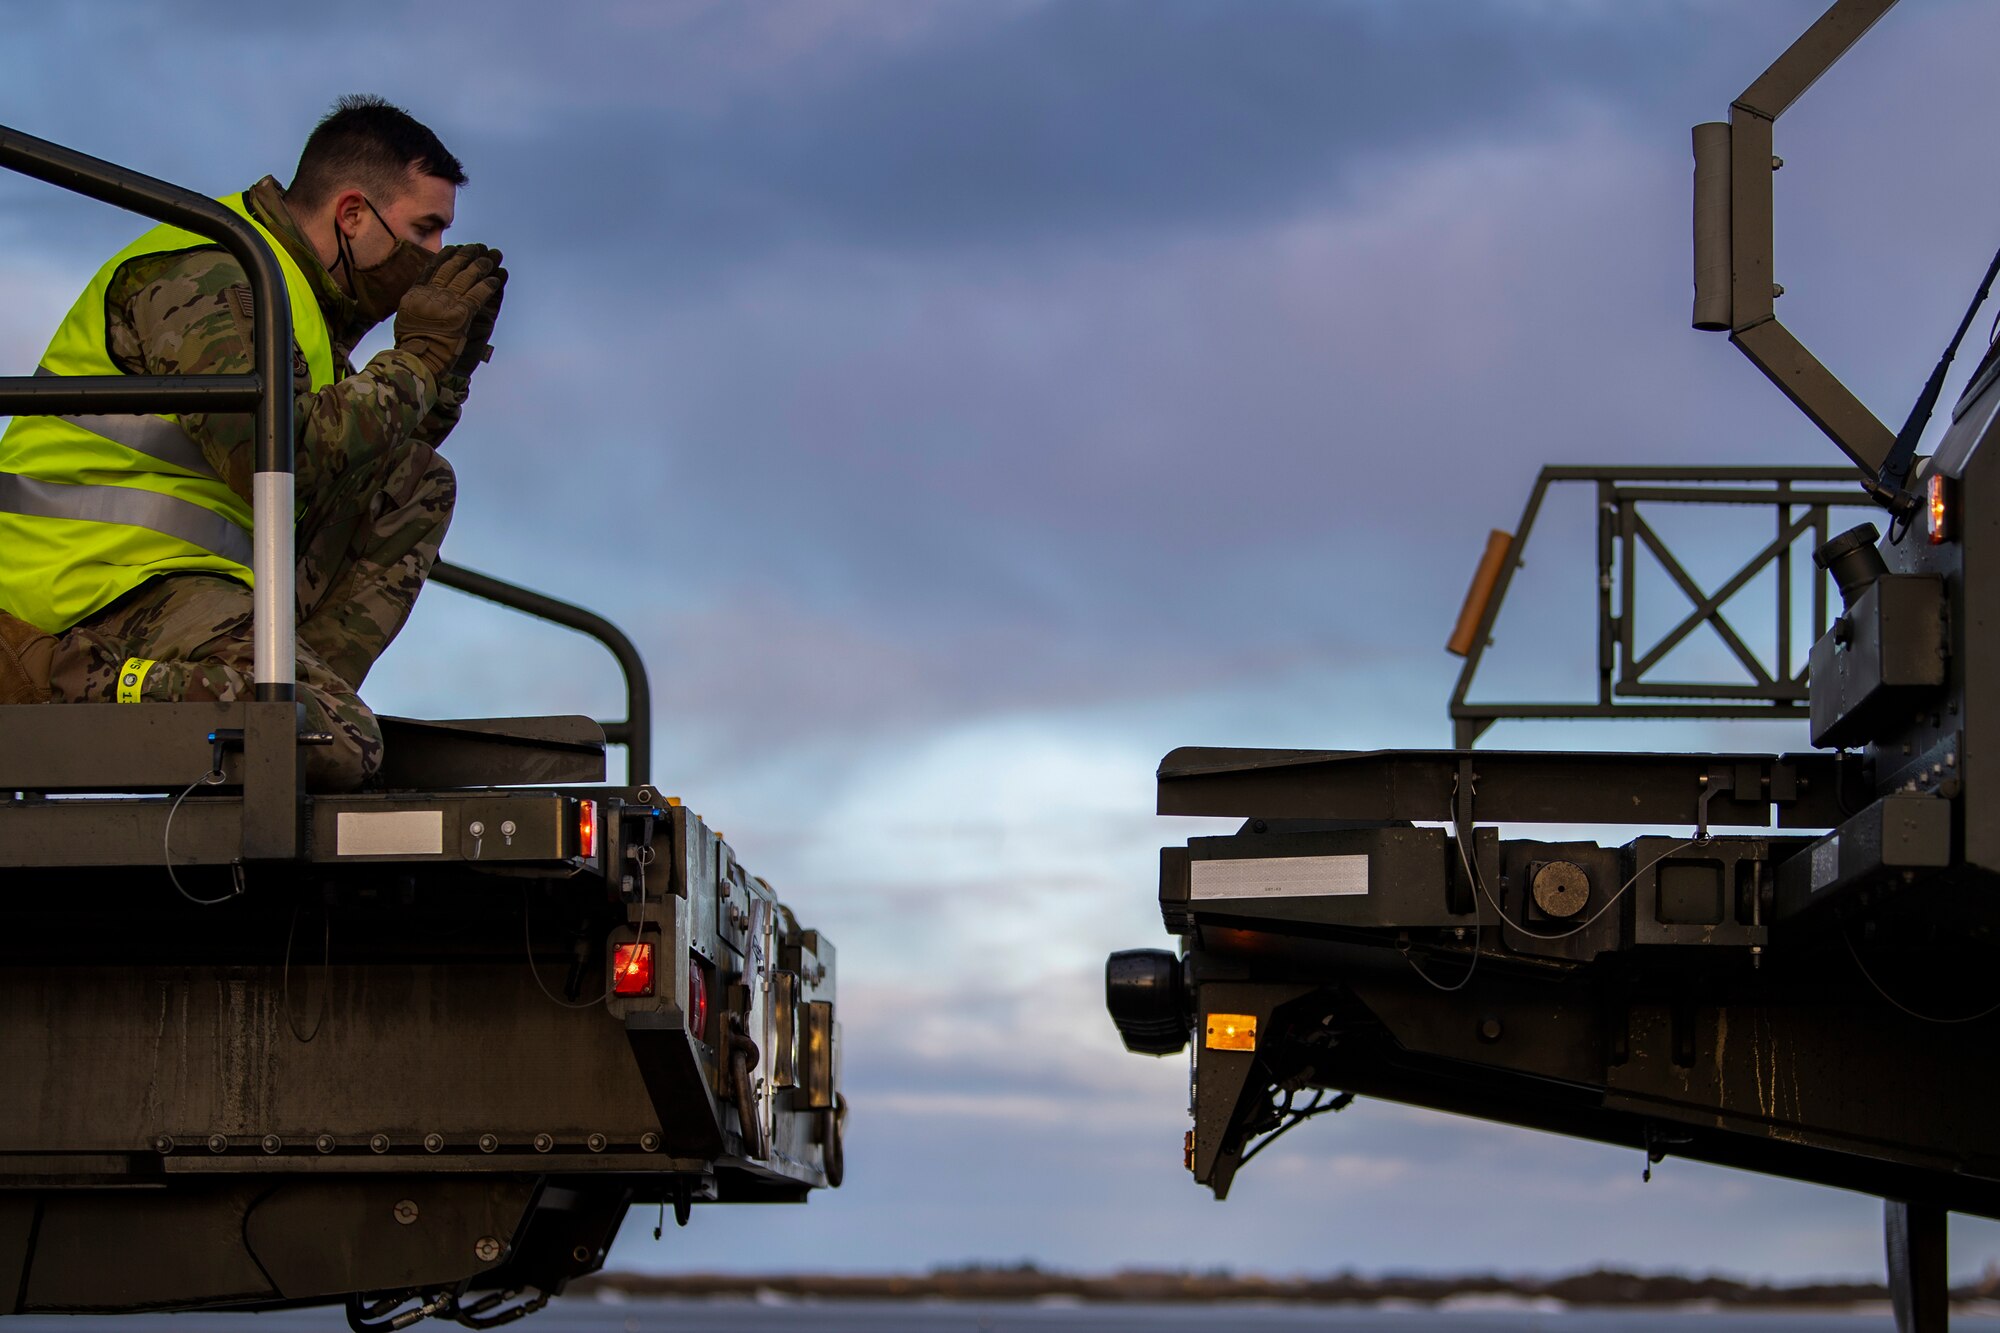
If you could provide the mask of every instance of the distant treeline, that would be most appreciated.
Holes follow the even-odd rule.
[[[634,1297],[752,1297],[762,1293],[797,1299],[1023,1301],[1054,1297],[1106,1303],[1146,1303],[1254,1301],[1366,1305],[1388,1301],[1431,1304],[1456,1298],[1495,1297],[1558,1301],[1579,1306],[1649,1306],[1702,1303],[1733,1307],[1838,1306],[1889,1300],[1885,1284],[1878,1282],[1753,1283],[1722,1277],[1597,1270],[1549,1278],[1479,1274],[1443,1275],[1400,1274],[1278,1278],[1218,1271],[1125,1270],[1098,1276],[1049,1271],[1026,1263],[1012,1266],[977,1265],[936,1269],[921,1275],[638,1273],[605,1273],[571,1284],[572,1294],[613,1291]],[[1955,1300],[1988,1299],[2000,1293],[2000,1276],[1990,1273],[1979,1282],[1953,1291]]]

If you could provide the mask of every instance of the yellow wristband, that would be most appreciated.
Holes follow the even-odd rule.
[[[133,657],[126,659],[120,669],[116,692],[116,703],[141,703],[141,692],[145,679],[157,660]]]

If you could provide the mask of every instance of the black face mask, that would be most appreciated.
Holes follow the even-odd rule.
[[[355,266],[352,249],[343,231],[336,225],[337,260],[333,270],[336,278],[344,268],[347,276],[345,284],[357,307],[353,327],[342,331],[342,341],[351,344],[394,312],[403,297],[437,258],[427,250],[396,235],[365,195],[363,201],[396,243],[390,254],[382,262],[364,269]]]

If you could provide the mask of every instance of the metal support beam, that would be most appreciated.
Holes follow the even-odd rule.
[[[1729,125],[1698,125],[1694,131],[1697,170],[1695,206],[1696,328],[1730,331],[1732,342],[1854,462],[1868,482],[1874,481],[1896,437],[1783,327],[1775,315],[1776,285],[1773,262],[1773,174],[1781,164],[1773,152],[1773,122],[1882,17],[1896,0],[1838,0],[1732,104]],[[1718,277],[1725,264],[1730,275],[1726,300]],[[1726,147],[1728,172],[1719,168]]]
[[[1743,92],[1735,104],[1774,121],[1856,43],[1894,4],[1897,0],[1837,0]]]
[[[1870,480],[1876,476],[1895,441],[1895,435],[1778,320],[1769,317],[1761,323],[1732,332],[1731,340]]]
[[[1774,315],[1773,231],[1773,181],[1772,124],[1769,120],[1733,107],[1730,124],[1730,230],[1732,327],[1738,331],[1771,320]]]
[[[1864,801],[1860,757],[1812,753],[1780,756],[1478,751],[1357,752],[1183,747],[1163,758],[1158,773],[1158,814],[1177,815],[1399,821],[1531,822],[1693,826],[1699,821],[1726,827],[1765,827],[1773,821],[1786,828],[1832,828]],[[1461,811],[1455,796],[1474,785],[1472,810]],[[1475,782],[1467,784],[1461,774],[1469,759]]]
[[[1947,1271],[1947,1211],[1936,1204],[1884,1200],[1884,1226],[1888,1281],[1898,1333],[1945,1333],[1949,1319],[1949,1295]]]

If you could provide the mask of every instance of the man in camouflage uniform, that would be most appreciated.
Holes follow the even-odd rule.
[[[313,287],[333,348],[334,382],[314,393],[303,354],[295,348],[298,678],[308,731],[329,733],[333,742],[306,750],[308,782],[323,789],[352,789],[380,767],[380,725],[356,693],[370,668],[405,623],[444,537],[455,498],[455,476],[438,449],[459,418],[473,367],[484,357],[506,276],[497,250],[441,244],[464,173],[430,130],[377,98],[349,97],[315,128],[289,189],[267,176],[242,197],[249,214],[280,242]],[[242,581],[216,574],[186,571],[152,578],[60,635],[50,685],[54,701],[234,700],[252,697],[252,594]],[[115,365],[134,375],[223,375],[252,369],[252,308],[244,271],[225,249],[205,248],[136,258],[115,274],[105,299],[107,342]],[[189,414],[179,420],[216,476],[248,500],[255,460],[252,419],[244,414]],[[357,340],[394,311],[398,342],[357,372],[348,359]],[[126,665],[150,658],[141,681]]]

